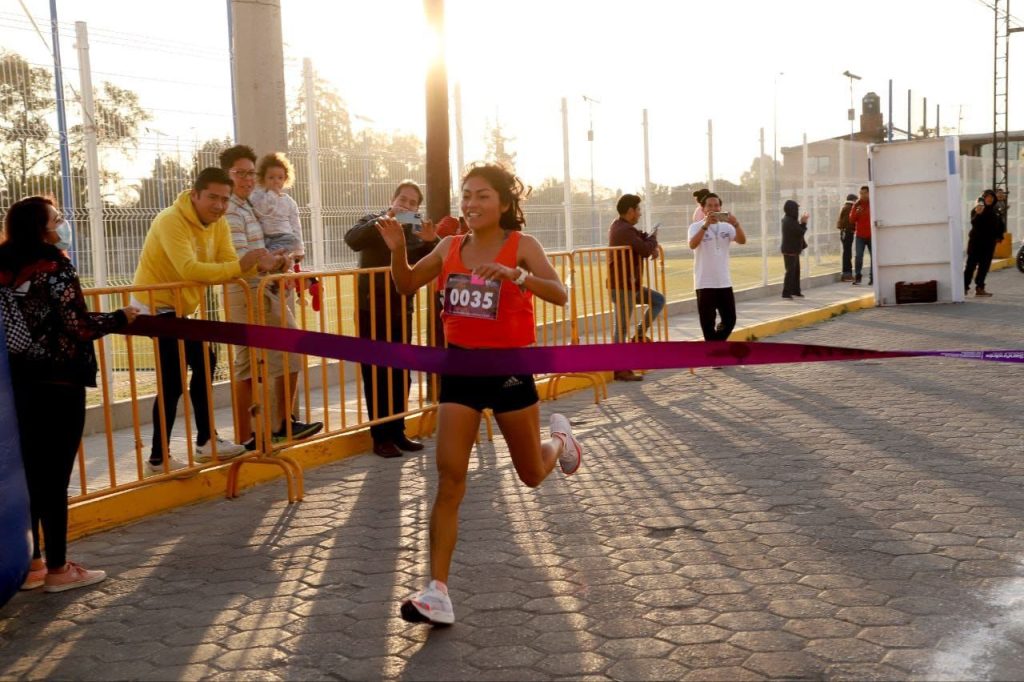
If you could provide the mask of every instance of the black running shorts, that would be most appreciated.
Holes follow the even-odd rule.
[[[537,403],[539,399],[533,375],[478,376],[464,376],[444,375],[440,376],[440,403],[454,403],[466,406],[478,411],[489,408],[496,414],[519,410]]]

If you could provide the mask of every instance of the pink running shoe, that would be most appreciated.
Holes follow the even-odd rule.
[[[583,449],[579,442],[574,438],[569,420],[563,414],[555,413],[551,415],[550,424],[551,436],[559,438],[563,444],[562,452],[559,456],[559,464],[562,471],[567,476],[575,473],[581,465],[583,453]]]
[[[44,591],[50,593],[61,592],[95,584],[104,580],[107,576],[103,570],[88,570],[76,563],[68,561],[65,565],[65,571],[58,573],[47,573],[45,580]]]
[[[23,583],[20,588],[20,590],[33,590],[43,586],[45,582],[45,578],[47,574],[47,570],[44,564],[41,568],[31,569],[29,570]]]

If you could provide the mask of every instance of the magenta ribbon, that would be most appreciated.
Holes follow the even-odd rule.
[[[443,348],[382,341],[311,331],[259,325],[159,316],[140,315],[123,333],[136,336],[169,337],[187,340],[225,343],[430,373],[471,376],[566,373],[794,363],[917,357],[942,357],[1016,363],[1024,363],[1024,350],[948,351],[881,351],[833,346],[763,342],[662,342],[638,344],[597,344],[506,349],[470,349]]]

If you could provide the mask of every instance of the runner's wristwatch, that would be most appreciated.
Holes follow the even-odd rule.
[[[514,284],[521,287],[524,286],[526,280],[529,274],[525,269],[517,267],[518,275],[513,281]]]

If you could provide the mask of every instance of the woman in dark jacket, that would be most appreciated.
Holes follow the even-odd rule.
[[[804,236],[807,229],[808,214],[804,213],[798,220],[799,204],[795,201],[789,200],[785,202],[783,210],[784,214],[781,224],[782,235],[781,246],[785,268],[785,276],[782,297],[788,299],[795,297],[803,297],[800,286],[800,254],[806,247]]]
[[[43,587],[46,592],[59,592],[100,582],[107,576],[103,571],[89,570],[66,559],[68,499],[68,485],[84,427],[86,386],[96,387],[97,363],[92,341],[122,327],[135,318],[138,311],[130,306],[113,313],[88,313],[75,267],[61,251],[70,248],[70,229],[49,198],[27,197],[11,205],[4,219],[4,237],[0,247],[0,285],[11,286],[33,341],[26,351],[10,356],[11,377],[18,419],[20,442],[30,501],[34,552],[31,569],[21,589]],[[40,522],[46,539],[46,560],[43,564],[39,538]]]
[[[971,216],[971,229],[968,236],[967,255],[964,277],[965,293],[969,293],[972,277],[976,283],[975,297],[987,297],[993,295],[984,288],[986,279],[997,243],[1002,240],[1005,226],[996,209],[996,194],[992,189],[986,189]]]

